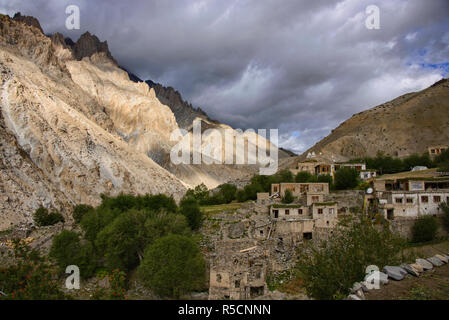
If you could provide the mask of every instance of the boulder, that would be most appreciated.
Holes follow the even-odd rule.
[[[429,270],[433,269],[433,264],[428,261],[424,259],[416,259],[416,263],[420,265],[424,270]]]
[[[406,264],[401,264],[400,267],[407,271],[410,274],[416,277],[420,276],[419,275],[419,272],[414,268],[410,265]]]
[[[416,263],[412,264],[410,264],[411,267],[415,269],[418,273],[420,273],[424,272],[424,268],[420,265]]]
[[[388,284],[389,280],[388,279],[388,275],[382,272],[376,271],[372,273],[365,276],[364,283],[368,291],[369,290],[374,289],[374,288],[372,287],[376,285],[376,281],[378,278],[379,284],[380,285],[384,285]],[[380,288],[376,288],[375,289],[379,289]]]
[[[348,296],[347,299],[348,300],[363,300],[356,295],[352,294]]]
[[[363,291],[361,287],[358,291],[357,289],[356,296],[358,297],[362,300],[365,300],[365,296]]]
[[[446,264],[449,262],[449,261],[445,256],[437,254],[437,255],[434,256],[436,257]]]
[[[407,271],[400,267],[394,266],[386,266],[383,268],[383,272],[388,275],[389,278],[399,281],[404,279],[405,275],[409,274],[408,273]]]
[[[432,265],[436,267],[440,267],[440,266],[444,265],[444,262],[440,260],[440,259],[435,256],[433,257],[431,257],[426,260],[429,261]]]

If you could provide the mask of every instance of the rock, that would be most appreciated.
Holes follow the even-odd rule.
[[[401,266],[400,267],[407,271],[410,274],[416,277],[419,277],[419,273],[415,268],[410,265],[406,264],[401,264]]]
[[[234,239],[240,238],[243,237],[245,231],[244,224],[240,222],[239,223],[231,224],[229,227],[229,232],[228,234],[229,238]]]
[[[362,284],[359,282],[355,282],[351,290],[351,293],[355,293],[360,289],[362,289]]]
[[[435,256],[433,257],[431,257],[426,260],[428,261],[434,266],[439,267],[445,264],[444,263],[444,262]]]
[[[389,278],[399,281],[404,279],[405,275],[409,273],[401,267],[393,266],[386,266],[383,268],[383,272],[387,274]]]
[[[429,270],[433,269],[433,264],[428,261],[424,259],[416,259],[416,263],[420,265],[424,270]]]
[[[410,264],[410,266],[418,272],[420,273],[424,272],[424,268],[420,265],[417,263],[413,263],[415,264]]]
[[[445,257],[445,256],[437,254],[437,255],[434,256],[436,257],[446,264],[449,262],[448,258]]]
[[[365,300],[365,296],[361,287],[358,291],[357,289],[356,296],[358,297],[362,300]]]
[[[352,294],[348,296],[347,299],[348,300],[363,300],[356,295]]]
[[[378,278],[379,283],[377,284],[381,285],[385,285],[388,284],[389,280],[388,279],[388,275],[384,273],[379,271],[375,271],[375,272],[365,276],[364,283],[368,291],[369,290],[374,289],[378,289],[380,288],[372,287],[377,285],[376,281]]]

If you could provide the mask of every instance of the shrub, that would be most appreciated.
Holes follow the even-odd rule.
[[[193,198],[185,198],[181,200],[180,205],[180,213],[186,217],[189,225],[192,230],[196,230],[199,229],[202,223],[203,218],[203,214],[197,201]]]
[[[0,295],[0,299],[17,300],[57,300],[71,298],[65,294],[59,289],[60,284],[52,279],[51,267],[39,253],[37,250],[32,250],[28,247],[23,245],[17,240],[14,244],[14,257],[18,263],[2,269],[0,267],[0,291],[4,292],[6,296]]]
[[[303,183],[307,182],[312,178],[312,174],[306,171],[300,171],[302,172],[298,172],[295,177],[295,181],[298,183]]]
[[[62,215],[58,212],[54,211],[50,213],[49,214],[48,209],[41,207],[35,211],[33,218],[37,226],[41,227],[42,226],[48,226],[53,225],[59,222],[65,222],[65,220]]]
[[[290,190],[286,190],[283,199],[282,197],[282,202],[288,204],[288,203],[292,203],[294,200],[294,198],[292,192]]]
[[[75,265],[79,267],[81,277],[86,279],[91,277],[94,275],[97,264],[97,259],[91,243],[81,243],[79,234],[72,231],[64,230],[53,238],[52,246],[49,254],[50,258],[54,259],[59,267],[61,273],[64,273],[67,266],[71,265]]]
[[[369,219],[362,217],[360,221],[349,219],[338,226],[335,230],[329,241],[309,242],[299,250],[296,268],[297,276],[302,280],[308,295],[316,299],[330,300],[346,297],[353,283],[364,279],[366,268],[371,265],[377,265],[381,270],[384,265],[394,265],[399,263],[401,258],[399,254],[405,245],[405,241],[390,231],[388,227],[374,226]]]
[[[146,287],[153,290],[157,295],[178,298],[185,293],[200,287],[204,285],[205,277],[205,261],[194,241],[190,238],[178,235],[169,235],[157,240],[145,250],[144,258],[138,269],[138,272]]]
[[[435,239],[437,234],[438,226],[438,222],[436,218],[432,216],[423,216],[418,219],[414,224],[412,228],[412,241],[416,243],[431,241]]]
[[[76,205],[74,208],[72,215],[75,221],[75,223],[79,224],[86,213],[94,209],[93,208],[93,207],[89,205],[81,204],[80,205]]]
[[[358,179],[359,175],[356,169],[352,168],[341,168],[335,172],[335,188],[339,190],[354,189],[357,187],[358,183]]]
[[[237,190],[236,186],[232,184],[224,184],[220,186],[219,185],[219,189],[223,199],[224,203],[228,203],[232,202],[235,198]]]

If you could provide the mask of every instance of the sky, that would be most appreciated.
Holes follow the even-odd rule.
[[[445,0],[313,0],[135,0],[131,1],[115,0],[102,1],[88,0],[0,0],[0,13],[12,15],[17,11],[38,18],[46,34],[60,32],[76,41],[81,34],[88,31],[107,41],[112,54],[119,64],[143,79],[148,79],[173,87],[181,93],[184,99],[206,111],[212,118],[240,129],[279,129],[280,145],[300,154],[328,135],[336,127],[354,114],[391,100],[403,94],[424,89],[449,74],[449,1]],[[68,16],[65,12],[67,5],[77,5],[80,9],[80,30],[67,30],[64,24]],[[371,16],[365,11],[370,4],[379,7],[379,29],[368,29],[365,22]]]

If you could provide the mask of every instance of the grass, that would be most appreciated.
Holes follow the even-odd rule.
[[[8,235],[12,233],[12,229],[8,229],[6,230],[0,231],[0,236],[3,236]]]
[[[234,211],[240,208],[242,208],[241,207],[243,203],[231,202],[233,203],[217,205],[201,206],[201,208],[206,215],[210,216],[219,213],[227,211]]]

